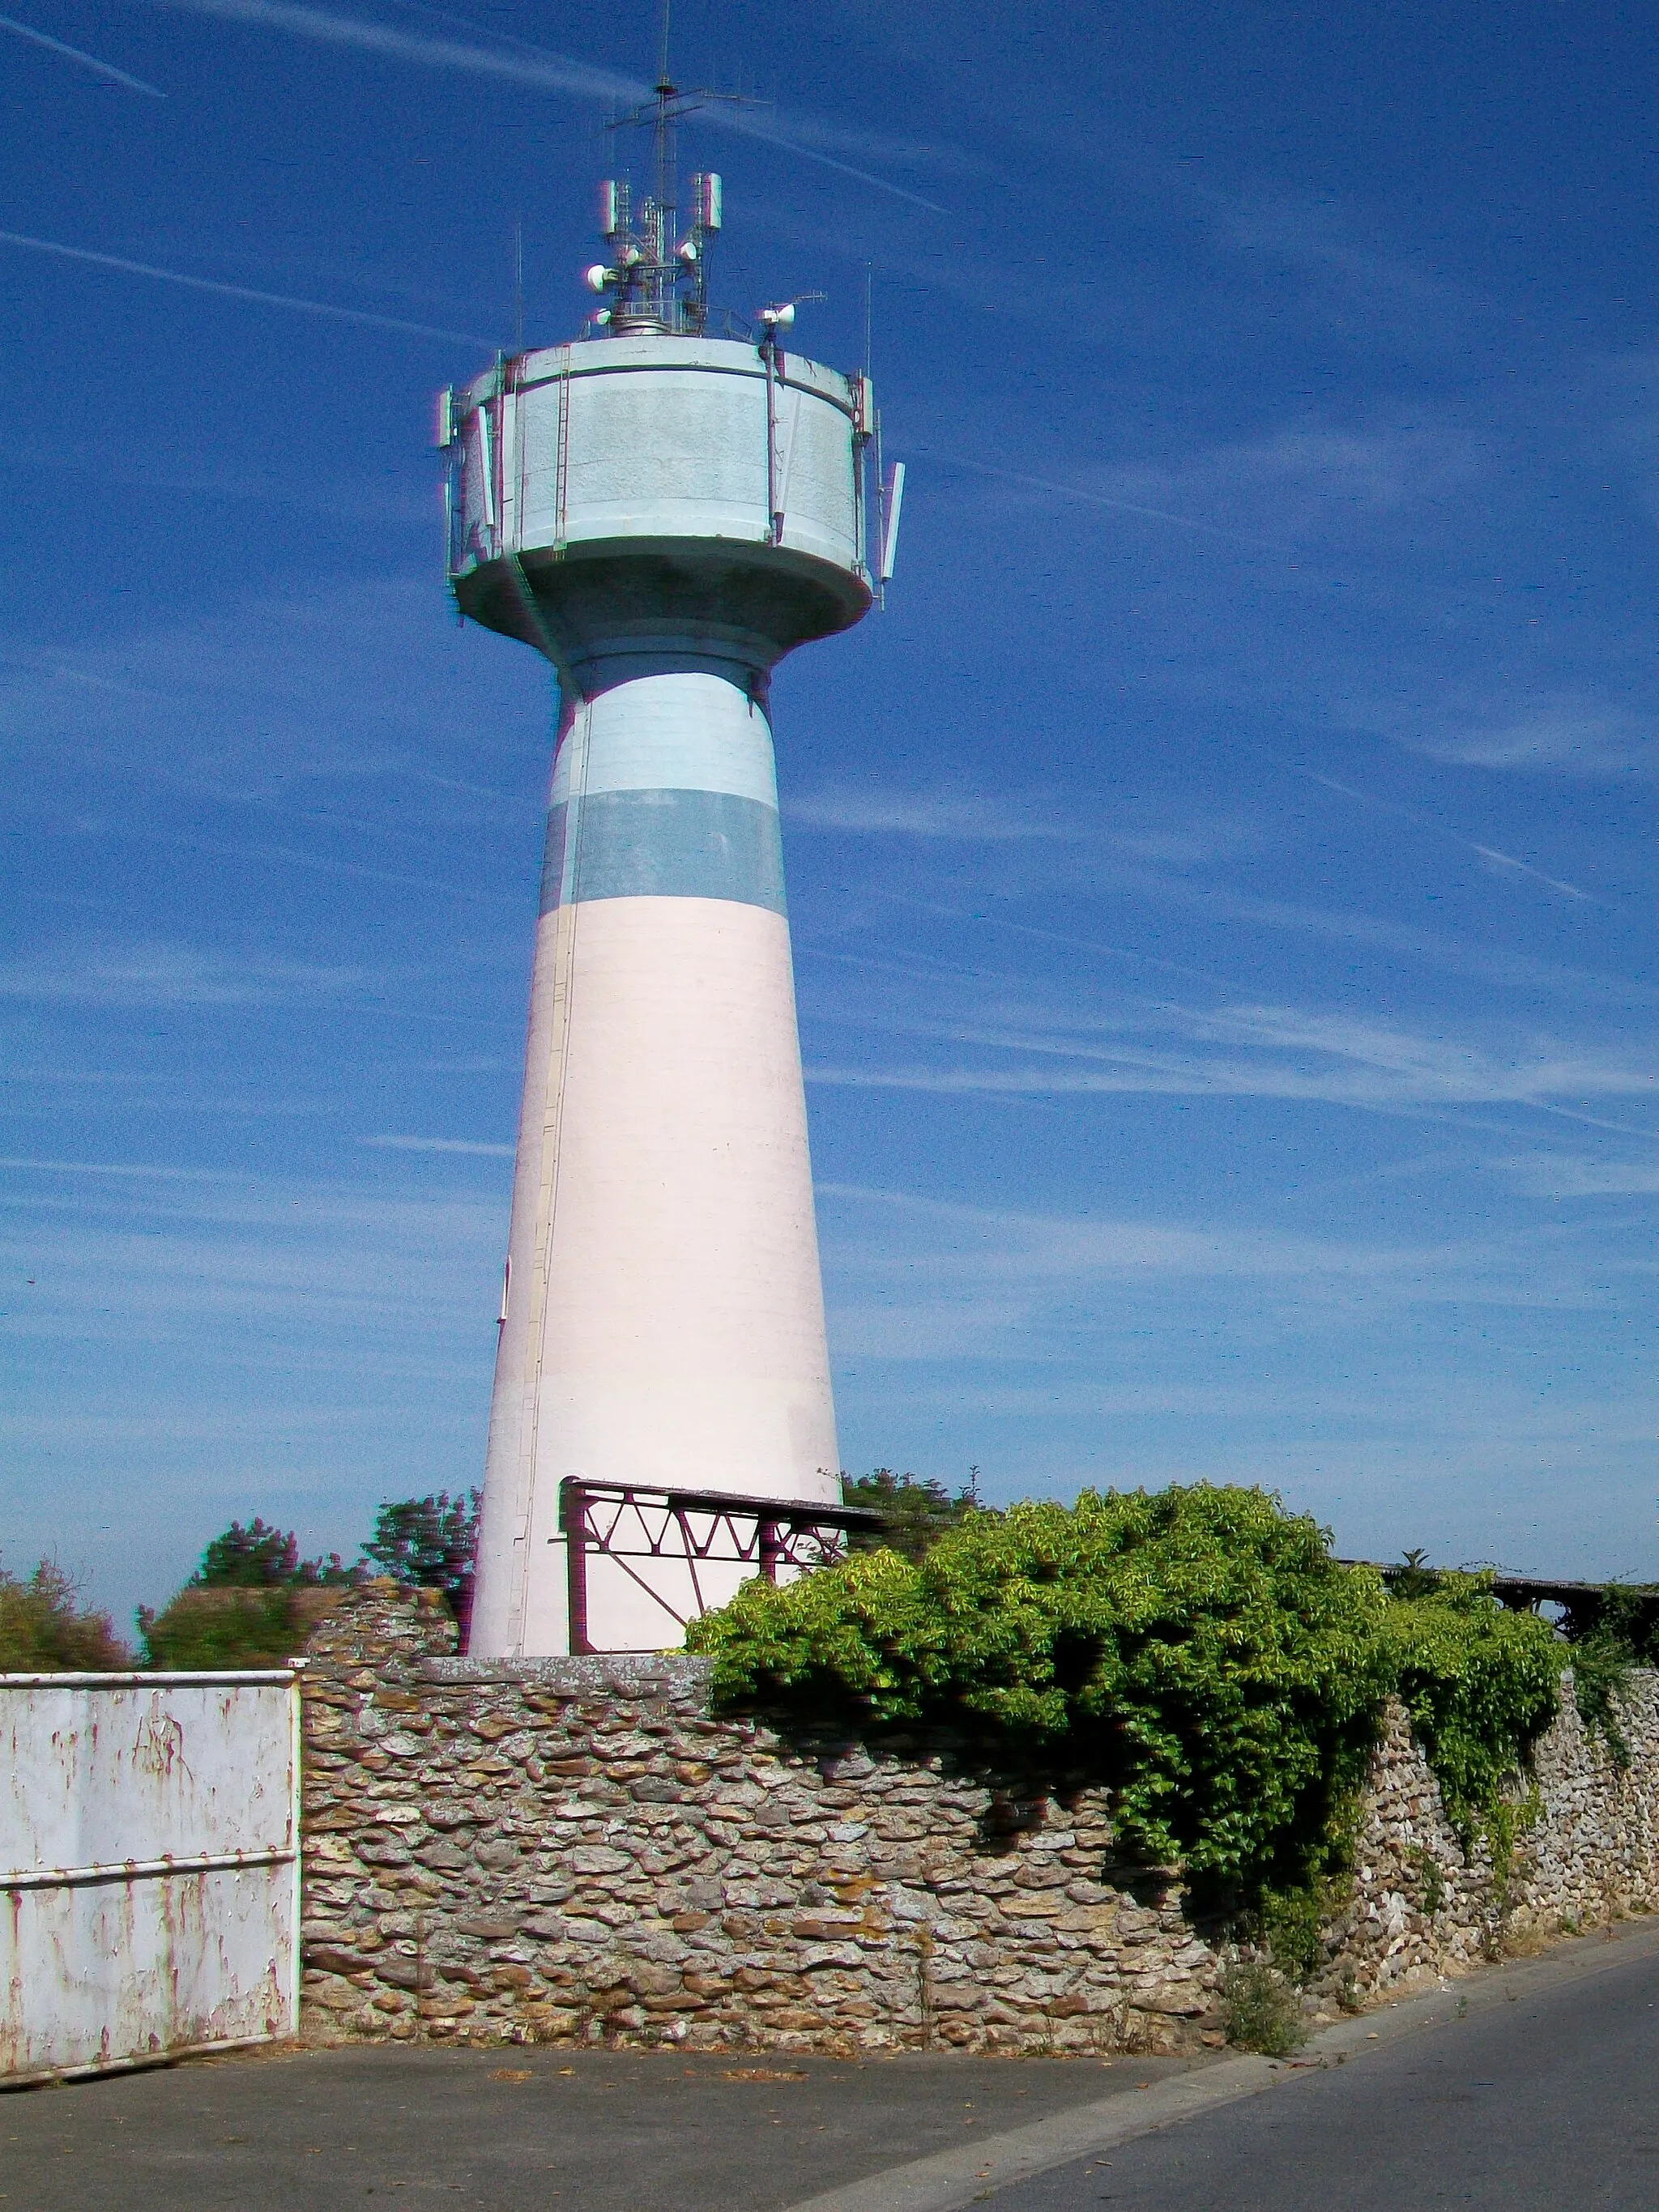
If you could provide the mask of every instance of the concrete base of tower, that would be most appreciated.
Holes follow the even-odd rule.
[[[556,1653],[570,1648],[561,1491],[565,1480],[707,1491],[801,1503],[836,1503],[839,1485],[787,924],[781,911],[740,898],[607,896],[551,907],[541,920],[511,1245],[508,1297],[497,1375],[471,1648],[482,1656]],[[702,1569],[698,1593],[683,1564],[653,1571],[669,1603],[647,1599],[613,1561],[589,1562],[588,1630],[594,1649],[664,1648],[680,1640],[674,1618],[729,1596],[745,1570]]]

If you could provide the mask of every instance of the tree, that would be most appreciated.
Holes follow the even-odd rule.
[[[205,1546],[201,1560],[187,1588],[229,1588],[313,1587],[344,1584],[352,1578],[337,1553],[325,1559],[301,1559],[296,1535],[279,1530],[256,1515],[246,1529],[238,1521]]]
[[[21,1581],[0,1570],[0,1672],[38,1673],[123,1670],[132,1666],[132,1654],[118,1638],[108,1614],[80,1607],[74,1580],[54,1565],[43,1559],[27,1580]]]
[[[323,1594],[353,1579],[337,1553],[311,1560],[300,1558],[297,1538],[255,1516],[246,1528],[238,1521],[205,1546],[196,1571],[159,1613],[141,1606],[137,1617],[149,1666],[179,1670],[273,1667],[283,1663],[300,1650],[327,1601]]]
[[[382,1502],[372,1536],[362,1547],[364,1559],[406,1587],[441,1589],[464,1632],[470,1608],[476,1565],[481,1492],[476,1488],[451,1498],[447,1492],[407,1500]]]
[[[920,1561],[941,1537],[977,1508],[977,1468],[970,1470],[969,1483],[953,1497],[937,1480],[918,1480],[912,1473],[896,1476],[890,1468],[878,1468],[865,1477],[841,1476],[844,1504],[875,1510],[884,1517],[881,1532],[859,1532],[852,1540],[854,1552],[890,1548],[914,1563]]]

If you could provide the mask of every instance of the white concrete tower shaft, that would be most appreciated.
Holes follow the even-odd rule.
[[[864,561],[863,447],[871,410],[868,386],[776,349],[647,328],[506,361],[452,401],[452,580],[465,614],[539,647],[558,668],[561,700],[471,1648],[482,1656],[557,1653],[573,1648],[563,1487],[572,1480],[833,1505],[837,1462],[766,690],[781,654],[856,622],[872,602]],[[723,1598],[753,1569],[656,1562],[647,1581],[605,1559],[587,1562],[585,1642],[597,1650],[653,1647],[675,1640],[674,1618]]]

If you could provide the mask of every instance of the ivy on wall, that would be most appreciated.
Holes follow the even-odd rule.
[[[988,1765],[1062,1789],[1090,1782],[1113,1791],[1115,1828],[1127,1856],[1179,1868],[1200,1905],[1235,1910],[1308,1893],[1346,1858],[1355,1802],[1389,1693],[1401,1695],[1465,1832],[1501,1820],[1505,1782],[1555,1711],[1563,1651],[1547,1623],[1501,1607],[1480,1577],[1448,1577],[1412,1600],[1390,1600],[1374,1569],[1344,1567],[1330,1558],[1328,1532],[1257,1488],[1200,1485],[969,1511],[917,1559],[877,1550],[778,1589],[757,1580],[690,1630],[690,1647],[713,1655],[718,1701],[815,1727],[947,1726]]]
[[[1508,1610],[1492,1597],[1490,1575],[1440,1572],[1432,1590],[1417,1597],[1390,1600],[1381,1623],[1389,1686],[1399,1695],[1438,1780],[1448,1813],[1468,1844],[1476,1831],[1501,1822],[1507,1784],[1525,1772],[1532,1744],[1559,1710],[1559,1677],[1569,1653],[1547,1624],[1530,1613]]]

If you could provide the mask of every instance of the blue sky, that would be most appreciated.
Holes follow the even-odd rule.
[[[1659,313],[1650,224],[1655,32],[1636,9],[1562,4],[937,7],[681,0],[678,74],[772,100],[686,140],[727,182],[715,295],[738,310],[809,289],[800,344],[856,366],[867,263],[888,447],[910,465],[899,573],[884,615],[784,665],[775,689],[790,890],[844,1459],[982,1482],[989,1498],[1202,1476],[1265,1481],[1332,1523],[1345,1551],[1658,1576],[1653,787],[1659,491]],[[5,285],[4,944],[0,951],[0,1553],[15,1569],[50,1551],[118,1612],[173,1588],[216,1529],[256,1510],[349,1553],[383,1497],[471,1482],[482,1467],[550,747],[550,683],[531,653],[453,621],[441,580],[430,395],[514,340],[515,222],[532,342],[574,333],[594,179],[616,165],[604,118],[652,70],[653,10],[506,2],[450,12],[398,0],[33,0],[17,21],[132,81],[3,30],[0,277]]]

